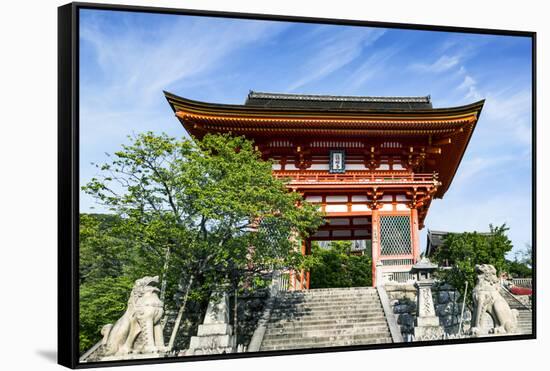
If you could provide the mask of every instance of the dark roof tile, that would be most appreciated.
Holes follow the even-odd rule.
[[[344,96],[301,94],[273,93],[258,92],[250,91],[244,105],[248,106],[272,108],[303,108],[328,109],[379,110],[418,110],[432,109],[432,105],[430,96],[411,97],[386,97],[364,96]]]

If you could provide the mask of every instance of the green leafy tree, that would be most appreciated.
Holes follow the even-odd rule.
[[[444,238],[443,245],[437,250],[431,258],[441,266],[448,262],[451,266],[450,269],[442,269],[437,272],[438,277],[444,282],[452,284],[463,296],[466,282],[468,282],[468,292],[470,292],[475,285],[477,280],[475,269],[475,264],[489,264],[494,265],[498,273],[505,271],[507,267],[506,254],[514,247],[505,233],[510,229],[504,225],[495,227],[490,224],[490,233],[486,234],[481,234],[476,232],[450,233]],[[471,303],[471,295],[467,295],[466,300]]]
[[[298,193],[286,191],[285,183],[272,177],[270,162],[262,161],[258,152],[254,150],[252,143],[244,138],[227,135],[207,135],[200,141],[177,140],[164,134],[157,135],[150,132],[131,137],[131,143],[115,153],[111,161],[98,167],[101,174],[82,188],[118,216],[123,222],[118,229],[119,236],[131,241],[137,246],[134,250],[140,252],[131,263],[140,272],[147,270],[150,275],[160,272],[162,277],[161,294],[167,305],[178,309],[177,324],[185,310],[185,300],[173,300],[177,292],[189,293],[190,288],[203,295],[225,284],[231,284],[235,290],[247,280],[265,270],[302,264],[292,234],[306,236],[322,223],[322,216],[314,207],[303,201]],[[175,332],[170,339],[173,345]]]
[[[116,215],[94,214],[80,214],[79,279],[80,284],[79,297],[80,303],[79,340],[80,351],[84,352],[99,340],[101,327],[108,323],[114,323],[124,312],[133,281],[140,274],[134,270],[134,276],[128,270],[133,254],[131,242],[122,238],[116,231],[122,221]]]
[[[523,278],[532,277],[532,269],[525,264],[521,262],[513,260],[514,261],[508,261],[507,264],[507,272],[511,277],[516,278]]]
[[[355,255],[351,254],[351,249],[352,245],[351,241],[332,241],[328,249],[321,248],[317,243],[313,243],[312,248],[312,256],[315,258],[312,263],[311,272],[311,288],[359,287],[372,285],[372,261],[370,257],[366,255]]]
[[[527,244],[525,249],[516,252],[513,260],[507,261],[507,272],[513,277],[519,278],[532,277],[532,249],[531,245]]]
[[[87,350],[100,340],[101,336],[100,333],[102,327],[109,323],[113,323],[123,314],[126,309],[129,296],[134,281],[127,276],[123,275],[118,277],[111,277],[107,276],[93,281],[89,281],[84,284],[80,285],[79,296],[80,296],[79,311],[79,347],[81,353]]]

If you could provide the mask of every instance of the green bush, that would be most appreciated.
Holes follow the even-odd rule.
[[[311,270],[311,277],[310,288],[332,288],[372,286],[372,261],[370,257],[366,255],[354,255],[350,254],[351,246],[351,241],[333,241],[328,249],[321,248],[318,244],[313,243],[312,248],[312,253],[315,258],[315,262]]]

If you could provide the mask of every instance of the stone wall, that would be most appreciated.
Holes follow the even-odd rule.
[[[440,323],[444,328],[446,333],[451,334],[457,334],[459,330],[460,319],[462,307],[462,299],[460,293],[451,286],[449,285],[443,285],[433,290],[434,304],[436,313],[440,319]],[[472,311],[466,306],[464,309],[463,326],[463,330],[469,330],[472,317]]]
[[[248,345],[257,326],[259,320],[263,313],[269,294],[269,289],[261,289],[257,290],[251,291],[243,295],[238,298],[238,319],[237,344]],[[233,315],[234,303],[232,297],[231,304],[231,312],[230,323],[233,324]]]
[[[393,310],[397,317],[397,321],[402,333],[405,338],[414,333],[417,300],[416,295],[416,289],[412,283],[405,284],[395,283],[386,283],[385,288]],[[433,289],[432,292],[436,314],[439,318],[441,324],[447,334],[455,334],[458,332],[462,303],[459,292],[448,285],[443,285]],[[468,330],[470,325],[471,317],[471,313],[470,309],[466,307],[464,311],[464,316],[463,329]]]
[[[414,333],[414,324],[416,316],[416,289],[413,284],[386,283],[385,287],[392,309],[397,318],[397,322],[400,327],[402,335],[405,337]]]
[[[197,334],[198,324],[202,323],[203,317],[208,303],[207,301],[201,302],[197,302],[190,300],[186,303],[186,308],[181,320],[177,335],[175,340],[174,347],[175,350],[184,350],[188,348],[191,337]],[[165,342],[167,345],[173,330],[174,324],[177,314],[176,310],[167,309],[166,314],[166,318],[167,320],[163,331]]]

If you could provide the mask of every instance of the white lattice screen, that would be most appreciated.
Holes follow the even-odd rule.
[[[408,254],[412,253],[412,248],[410,232],[410,216],[380,216],[380,233],[381,255],[393,255]]]

